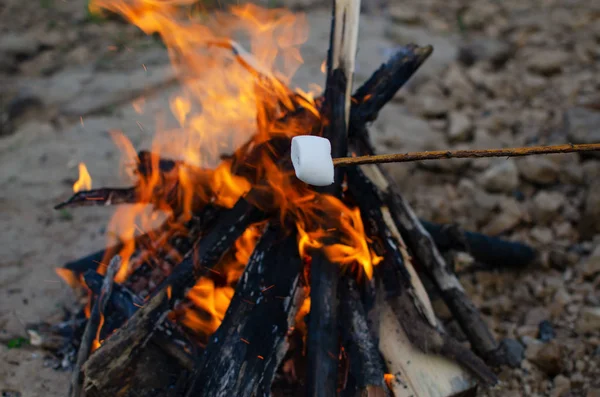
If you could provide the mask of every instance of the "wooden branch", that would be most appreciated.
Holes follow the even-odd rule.
[[[200,363],[194,373],[194,383],[188,391],[189,396],[249,396],[270,394],[270,387],[276,371],[287,349],[286,339],[289,329],[293,327],[296,313],[304,298],[304,291],[300,281],[302,262],[299,256],[295,233],[286,237],[279,226],[270,226],[262,237],[255,249],[237,286],[236,291],[221,325],[211,338]]]
[[[411,343],[425,353],[439,354],[456,361],[488,384],[494,384],[497,380],[493,372],[476,355],[449,336],[440,332],[436,323],[428,297],[415,271],[410,262],[410,258],[407,252],[401,248],[404,243],[393,222],[389,213],[385,216],[387,208],[382,199],[384,192],[378,191],[378,187],[371,180],[372,175],[367,177],[358,169],[348,170],[348,184],[361,209],[369,232],[379,236],[385,251],[384,260],[374,268],[379,274],[379,279],[383,281],[386,299],[392,309],[395,313]]]
[[[130,188],[103,188],[81,191],[77,192],[67,200],[59,204],[54,207],[55,210],[72,207],[91,206],[105,206],[125,204],[135,203],[138,202],[135,186]]]
[[[600,151],[600,143],[598,144],[568,144],[548,146],[540,146],[496,149],[432,151],[400,154],[367,155],[356,157],[333,158],[333,162],[334,166],[346,166],[368,164],[376,164],[408,162],[441,159],[466,158],[512,157],[516,157],[545,154],[568,153],[578,152],[577,153]]]
[[[340,287],[341,303],[341,315],[340,320],[342,340],[350,361],[350,372],[358,389],[365,393],[369,391],[375,395],[375,389],[380,389],[380,395],[385,395],[384,372],[382,361],[377,344],[372,335],[368,325],[366,315],[356,283],[352,277],[346,276],[342,280]]]
[[[496,268],[513,267],[517,268],[524,267],[534,262],[538,255],[537,251],[533,248],[522,243],[509,241],[495,237],[491,237],[480,233],[465,231],[456,225],[442,225],[420,220],[423,226],[431,236],[436,246],[440,251],[457,250],[467,252],[472,255],[476,261]]]
[[[354,134],[361,131],[354,126],[363,126],[367,123],[375,120],[380,110],[395,96],[397,92],[412,76],[431,54],[434,49],[430,46],[421,47],[410,44],[399,49],[386,63],[382,64],[364,84],[356,90],[353,96],[352,101],[350,129],[349,135],[354,137]]]
[[[450,309],[468,338],[475,352],[488,362],[495,365],[507,362],[506,358],[481,315],[467,296],[458,279],[448,266],[429,235],[408,203],[403,199],[398,188],[386,174],[380,165],[371,164],[360,166],[375,184],[386,196],[385,201],[391,212],[394,222],[406,240],[411,252],[432,278]],[[362,154],[370,154],[370,144],[361,138],[358,152]],[[368,136],[365,132],[361,137]]]
[[[113,285],[113,280],[121,265],[121,257],[115,256],[111,261],[109,265],[99,294],[95,303],[92,308],[89,319],[85,328],[81,341],[74,370],[72,374],[70,386],[68,394],[71,397],[77,397],[82,396],[83,376],[82,369],[84,364],[88,359],[90,353],[93,347],[93,342],[97,340],[100,330],[102,326],[104,313],[108,302],[111,296]]]

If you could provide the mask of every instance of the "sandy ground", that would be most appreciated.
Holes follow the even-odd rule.
[[[31,112],[4,124],[0,140],[0,389],[2,396],[64,396],[70,374],[49,368],[45,352],[28,346],[8,349],[8,342],[25,335],[25,325],[56,316],[73,298],[71,291],[59,281],[53,270],[64,263],[103,247],[111,209],[52,210],[52,206],[69,196],[79,161],[86,161],[96,186],[124,184],[119,175],[119,153],[107,131],[122,129],[138,149],[149,146],[156,112],[168,110],[167,99],[175,87],[164,50],[132,29],[110,22],[101,25],[87,19],[84,11],[73,12],[60,4],[32,9],[16,1],[0,8],[3,34],[32,37],[34,49],[22,43],[18,62],[2,66],[3,103],[19,95],[42,100]],[[583,307],[598,308],[598,270],[586,270],[588,254],[595,248],[597,230],[581,235],[576,227],[588,209],[586,203],[598,161],[574,157],[555,161],[558,176],[549,184],[530,181],[523,170],[501,174],[501,179],[517,178],[515,184],[495,192],[482,175],[499,163],[493,162],[477,165],[455,162],[443,169],[411,166],[393,170],[422,217],[440,222],[459,221],[464,227],[527,241],[545,250],[556,240],[564,252],[583,246],[574,259],[517,274],[481,273],[464,277],[465,284],[499,336],[537,339],[537,323],[549,319],[556,327],[568,363],[549,373],[536,364],[535,350],[522,369],[501,374],[507,385],[503,395],[596,395],[599,352],[598,330],[578,334],[576,325]],[[599,90],[593,79],[600,53],[599,10],[591,5],[592,62],[572,61],[581,66],[569,75],[570,66],[558,65],[564,69],[559,80],[528,73],[536,81],[506,83],[531,56],[509,54],[507,73],[457,65],[459,54],[457,27],[444,18],[444,8],[461,10],[462,4],[441,4],[435,13],[435,2],[417,3],[396,14],[390,26],[389,13],[365,16],[361,23],[357,73],[358,81],[367,77],[400,41],[407,40],[436,46],[436,54],[416,79],[413,88],[420,98],[445,97],[445,103],[419,103],[406,90],[383,113],[373,129],[379,149],[386,151],[427,149],[440,143],[444,147],[502,146],[531,142],[534,135],[542,142],[567,139],[566,135],[552,136],[558,115],[546,115],[561,108],[560,98],[568,97],[563,86],[571,82],[580,96],[597,99]],[[302,88],[313,82],[323,84],[320,66],[326,51],[329,27],[327,10],[309,10],[310,38],[303,50],[306,66],[299,70],[295,82]],[[509,11],[525,9],[516,2],[497,15],[493,9],[483,16],[467,11],[463,23],[476,31],[471,37],[492,37],[515,19]],[[565,216],[567,204],[555,207],[561,218],[543,222],[529,206],[536,193],[546,190],[562,192],[578,216]],[[526,84],[548,99],[547,84],[555,88],[558,99],[537,101],[530,96],[519,112],[531,109],[531,116],[511,125],[505,116],[524,99],[521,92],[505,94],[502,89]],[[467,138],[450,135],[448,123],[465,114],[471,121]],[[138,115],[130,101],[143,93],[148,100],[145,115]],[[475,91],[462,93],[461,73],[467,70]],[[557,291],[564,290],[570,299],[554,313]],[[133,48],[113,54],[98,50],[111,45]],[[526,285],[523,295],[515,297],[511,283]],[[578,36],[576,29],[567,29],[563,41]],[[572,166],[576,182],[561,177]],[[564,19],[581,17],[577,11],[565,11]],[[524,192],[525,202],[513,199],[516,190]],[[487,121],[485,111],[498,116],[498,120]],[[538,315],[534,322],[527,320],[533,309]],[[47,26],[49,14],[55,18],[55,26]],[[449,67],[461,76],[448,78]],[[57,49],[62,41],[68,42],[68,48]],[[545,46],[542,38],[531,46]],[[457,100],[456,91],[468,97]],[[55,40],[47,32],[59,32]],[[531,10],[540,5],[531,1]],[[72,30],[68,23],[78,21]],[[498,130],[497,124],[509,123]]]

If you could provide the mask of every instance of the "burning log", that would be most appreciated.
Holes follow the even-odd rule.
[[[136,355],[157,329],[176,304],[184,298],[189,288],[193,286],[201,275],[212,268],[249,225],[262,219],[261,212],[251,205],[246,200],[242,199],[232,209],[223,213],[218,217],[214,228],[203,238],[192,251],[157,288],[145,305],[133,315],[125,325],[114,333],[90,358],[85,365],[87,379],[94,379],[93,387],[100,390],[125,370],[136,357]],[[94,376],[95,372],[102,376]]]
[[[194,372],[194,382],[190,389],[190,395],[215,396],[239,396],[270,395],[271,384],[284,354],[287,350],[287,338],[290,328],[293,329],[295,315],[304,298],[304,290],[300,277],[302,263],[298,253],[298,248],[294,234],[283,235],[280,226],[270,226],[258,243],[246,267],[244,275],[239,282],[222,324],[212,337],[201,359]]]
[[[121,265],[121,258],[116,255],[111,261],[108,267],[100,293],[96,302],[92,308],[89,320],[85,328],[81,343],[77,357],[77,361],[72,376],[69,392],[69,397],[78,397],[82,395],[83,376],[81,371],[84,364],[87,360],[91,351],[92,351],[94,342],[98,340],[99,334],[102,327],[104,313],[112,292],[113,280]]]
[[[339,340],[337,329],[338,323],[338,288],[340,267],[332,263],[321,253],[315,253],[312,258],[310,274],[310,283],[311,311],[308,324],[307,352],[308,366],[307,381],[308,387],[307,394],[313,396],[326,396],[335,394],[337,387]],[[348,154],[348,127],[350,114],[352,85],[356,53],[360,8],[360,0],[334,0],[333,5],[330,39],[327,61],[327,71],[323,114],[329,123],[324,127],[323,136],[332,142],[332,154],[337,157]],[[322,190],[322,192],[341,197],[344,174],[339,168],[334,174],[334,184]]]
[[[350,365],[350,371],[355,385],[361,395],[386,395],[387,388],[384,382],[384,371],[382,359],[376,341],[369,328],[366,315],[357,285],[353,278],[345,276],[340,284],[341,304],[341,314],[340,319],[341,325],[342,343],[348,354]]]

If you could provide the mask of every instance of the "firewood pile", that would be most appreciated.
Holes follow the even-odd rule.
[[[492,367],[519,364],[519,357],[510,353],[510,341],[497,342],[439,249],[467,250],[479,262],[528,264],[537,254],[527,246],[421,222],[383,167],[375,163],[335,168],[335,184],[316,190],[295,178],[289,153],[291,138],[300,131],[330,139],[334,157],[373,155],[368,125],[426,60],[433,48],[410,45],[401,48],[350,96],[360,4],[354,1],[335,1],[324,96],[311,100],[291,89],[255,62],[236,42],[224,40],[212,43],[228,51],[255,77],[256,135],[210,170],[150,151],[138,152],[135,167],[137,182],[133,187],[80,190],[56,208],[132,204],[147,204],[169,213],[162,227],[65,265],[59,272],[74,287],[84,290],[86,307],[75,319],[52,327],[50,332],[63,335],[79,352],[69,357],[74,366],[70,396],[231,396],[288,395],[449,396],[498,382]],[[432,301],[442,299],[461,329],[448,330],[435,314]]]

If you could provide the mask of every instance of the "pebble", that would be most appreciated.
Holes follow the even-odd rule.
[[[536,307],[529,310],[525,315],[523,320],[525,325],[531,325],[537,327],[541,322],[550,318],[550,311],[545,307]]]
[[[555,376],[562,372],[563,368],[563,350],[561,346],[553,341],[540,346],[536,346],[534,350],[528,357],[528,359],[549,376]]]
[[[583,264],[581,268],[582,270],[582,275],[587,278],[592,278],[596,276],[596,275],[600,273],[600,246],[596,246],[594,250],[590,256]]]
[[[550,397],[561,397],[570,391],[571,385],[570,380],[566,376],[562,375],[557,375],[553,380],[553,388]]]
[[[598,332],[600,329],[600,307],[585,307],[580,310],[579,317],[576,323],[576,328],[577,332],[581,334],[585,334],[593,332]]]
[[[474,126],[471,119],[465,113],[459,112],[452,112],[449,114],[448,121],[449,125],[448,130],[448,137],[450,141],[461,142],[467,141],[471,140],[473,132]]]
[[[388,14],[391,20],[394,22],[406,24],[418,24],[420,21],[420,17],[418,12],[413,9],[407,8],[405,4],[392,6],[388,9]]]
[[[518,169],[513,159],[507,159],[509,160],[504,160],[491,167],[478,177],[478,182],[483,188],[490,192],[497,192],[510,193],[518,187],[519,181]]]
[[[490,63],[493,67],[498,68],[504,66],[509,59],[514,55],[515,49],[513,45],[505,41],[498,39],[486,37],[478,37],[462,44],[459,48],[458,60],[464,64],[470,66],[480,61],[485,61]]]
[[[543,156],[531,156],[520,159],[516,159],[516,163],[522,178],[530,182],[543,185],[555,183],[558,179],[560,168],[556,163]]]
[[[568,110],[565,115],[565,119],[568,138],[571,143],[583,144],[600,143],[600,130],[598,127],[600,124],[600,111],[598,111],[582,107],[575,107]]]
[[[593,184],[587,193],[584,203],[583,217],[579,229],[583,237],[590,237],[597,233],[600,233],[600,184]]]
[[[553,74],[560,73],[563,67],[570,62],[571,58],[570,54],[564,51],[556,49],[550,50],[542,50],[532,51],[526,55],[526,64],[529,70],[540,75],[548,76]]]
[[[421,114],[425,117],[430,118],[434,118],[441,117],[446,115],[449,109],[449,105],[448,101],[444,99],[437,96],[426,96],[419,100],[419,110]]]
[[[537,193],[533,198],[530,209],[534,221],[544,225],[548,224],[558,216],[560,208],[565,204],[566,198],[561,192],[550,192],[543,190]]]
[[[39,42],[34,37],[22,34],[8,33],[3,33],[0,39],[0,55],[5,56],[31,56],[35,54],[39,47]]]
[[[538,337],[540,340],[544,342],[548,342],[552,340],[556,335],[554,329],[554,328],[551,323],[548,320],[544,320],[539,323],[538,328]]]
[[[536,241],[543,245],[550,245],[553,241],[554,237],[551,229],[547,227],[536,226],[531,229],[530,234]]]

